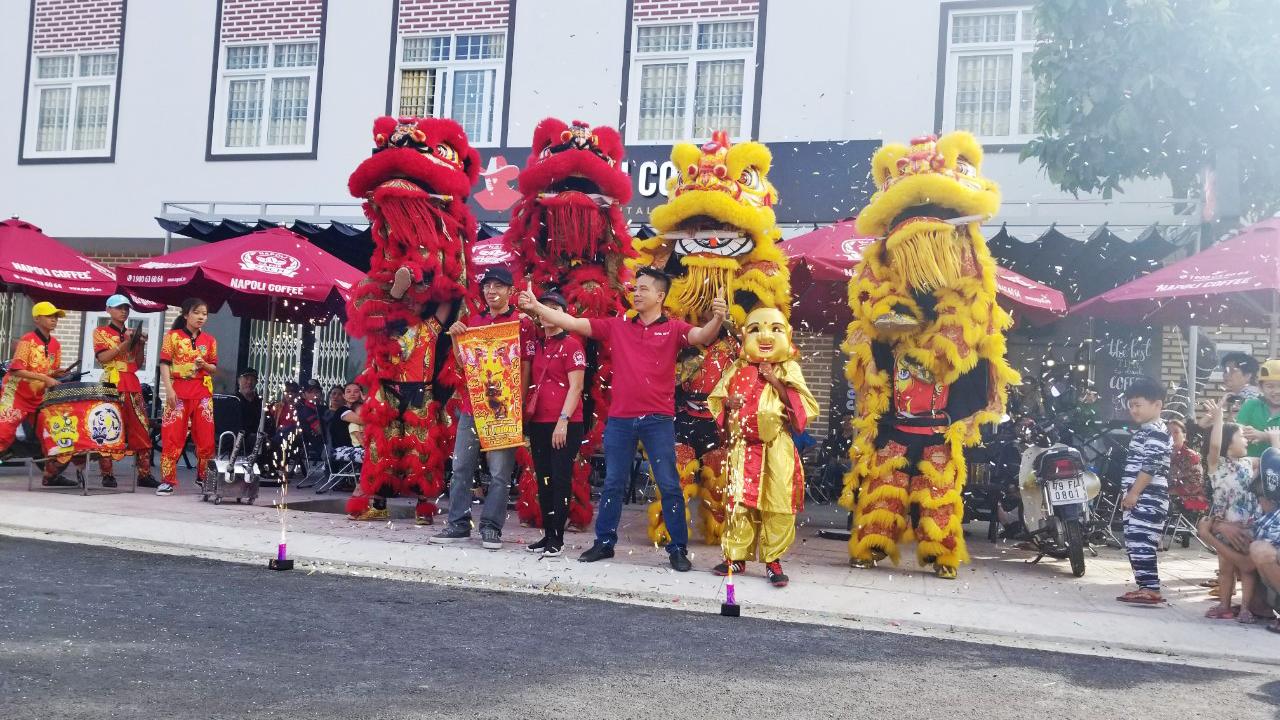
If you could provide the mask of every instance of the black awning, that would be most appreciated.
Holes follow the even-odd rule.
[[[1080,240],[1056,226],[1020,227],[1003,226],[987,240],[994,259],[1003,266],[1062,291],[1073,304],[1107,291],[1159,267],[1181,244],[1171,239],[1179,233],[1178,227],[1151,225],[1126,238],[1104,222]],[[1034,238],[1022,239],[1020,233],[1034,234]]]

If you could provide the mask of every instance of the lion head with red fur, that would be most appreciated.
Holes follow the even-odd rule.
[[[365,200],[365,211],[371,222],[375,249],[371,258],[370,277],[385,283],[399,267],[408,267],[414,275],[416,300],[442,302],[462,297],[465,282],[462,248],[475,239],[476,221],[466,201],[480,173],[480,155],[471,147],[462,126],[450,119],[379,117],[373,127],[374,150],[372,156],[361,163],[351,175],[348,186],[352,195]]]
[[[612,128],[546,118],[535,127],[530,157],[517,182],[523,197],[514,209],[507,239],[518,250],[531,280],[541,285],[554,285],[564,291],[574,310],[590,315],[603,315],[620,310],[621,274],[627,274],[622,260],[634,254],[622,206],[631,199],[631,179],[622,169],[624,150],[621,136]]]

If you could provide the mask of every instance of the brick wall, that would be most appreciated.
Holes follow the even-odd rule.
[[[222,0],[221,41],[225,43],[235,43],[259,40],[299,39],[315,39],[321,35],[321,20],[324,0]]]
[[[650,22],[691,18],[701,19],[719,17],[753,15],[759,12],[759,2],[744,0],[634,0],[633,21],[638,22]]]
[[[507,27],[510,9],[510,0],[399,0],[399,35],[414,35],[462,30],[500,29]]]
[[[819,403],[820,414],[813,420],[808,430],[814,438],[820,441],[827,437],[832,387],[835,372],[842,372],[843,359],[835,343],[833,336],[795,331],[793,338],[794,343],[801,353],[801,366],[807,385]]]
[[[1186,371],[1188,363],[1189,346],[1186,338],[1178,327],[1170,326],[1163,329],[1161,362],[1161,378],[1168,386],[1186,384]],[[1200,329],[1202,341],[1206,337],[1214,343],[1230,343],[1251,345],[1252,354],[1260,363],[1268,359],[1269,345],[1269,328],[1224,327]],[[1202,377],[1197,390],[1197,396],[1213,398],[1219,396],[1222,391],[1220,382],[1212,380],[1205,384]]]
[[[106,50],[119,48],[124,7],[124,0],[39,0],[35,3],[32,46],[34,54],[89,50]]]

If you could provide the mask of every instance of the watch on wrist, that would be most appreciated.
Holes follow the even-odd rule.
[[[562,413],[559,415],[559,419],[565,421],[567,421],[571,418],[566,414]]]

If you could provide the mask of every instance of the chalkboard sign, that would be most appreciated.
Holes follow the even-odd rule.
[[[1097,321],[1094,327],[1094,347],[1093,354],[1094,388],[1100,396],[1097,406],[1098,420],[1129,420],[1128,410],[1123,394],[1134,381],[1142,376],[1160,380],[1161,336],[1159,328],[1108,323]]]

